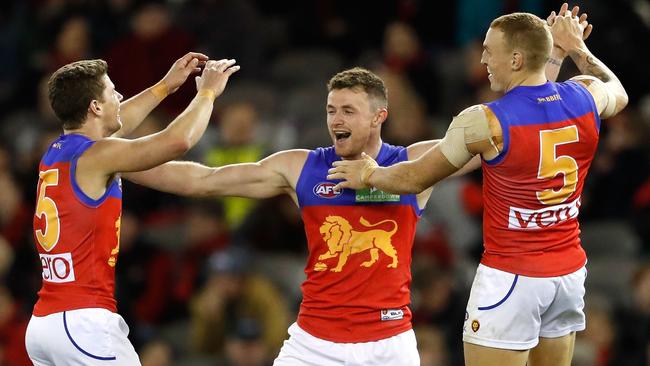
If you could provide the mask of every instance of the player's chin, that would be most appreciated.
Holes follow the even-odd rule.
[[[110,128],[109,135],[111,135],[115,133],[121,129],[123,125],[121,120],[119,116],[116,119],[116,123]]]
[[[351,154],[350,148],[339,146],[335,144],[334,147],[336,155],[344,159],[348,158]]]
[[[503,90],[503,88],[499,82],[495,81],[494,77],[491,74],[489,77],[490,87],[490,89],[495,92],[502,92]]]

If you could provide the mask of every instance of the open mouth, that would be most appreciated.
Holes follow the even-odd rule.
[[[342,141],[350,137],[352,133],[348,132],[334,132],[334,134],[336,141]]]

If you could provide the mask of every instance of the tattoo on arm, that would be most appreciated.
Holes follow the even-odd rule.
[[[555,59],[553,58],[549,58],[548,61],[548,63],[558,66],[562,66],[562,60]]]
[[[571,58],[573,59],[580,72],[585,74],[594,76],[602,81],[606,83],[615,78],[615,75],[599,60],[588,51],[581,50],[571,51],[570,54]]]

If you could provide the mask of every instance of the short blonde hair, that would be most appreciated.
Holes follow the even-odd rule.
[[[545,22],[541,18],[529,13],[512,13],[497,18],[490,24],[490,28],[501,30],[504,34],[504,38],[506,42],[511,48],[520,50],[524,54],[525,64],[530,69],[535,70],[539,70],[545,67],[551,52],[553,45],[552,36]]]

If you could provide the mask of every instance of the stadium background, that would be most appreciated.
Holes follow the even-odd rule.
[[[529,11],[544,18],[562,2],[535,0],[461,0],[441,3],[423,0],[341,1],[185,0],[153,1],[13,0],[0,3],[0,276],[0,365],[28,365],[22,340],[40,282],[40,270],[31,232],[37,164],[47,144],[61,132],[48,105],[45,84],[49,74],[67,62],[89,58],[105,58],[109,64],[109,75],[126,99],[160,79],[174,60],[190,50],[199,50],[215,58],[236,58],[242,67],[219,99],[208,131],[186,158],[214,165],[257,160],[279,149],[308,148],[330,144],[325,123],[326,80],[338,71],[358,64],[373,69],[385,80],[389,91],[389,119],[383,129],[384,140],[397,145],[443,136],[451,117],[468,105],[495,98],[488,85],[485,68],[479,62],[483,35],[493,17],[511,11]],[[159,193],[125,182],[121,248],[117,269],[117,306],[131,328],[131,338],[145,365],[267,365],[275,356],[298,307],[307,247],[298,210],[286,196],[262,201],[235,199],[186,199]],[[631,98],[626,111],[603,124],[600,145],[582,198],[583,244],[589,255],[587,307],[588,329],[577,337],[574,365],[649,365],[650,342],[650,194],[648,132],[650,128],[650,75],[645,51],[650,34],[650,5],[646,0],[581,2],[595,28],[587,45],[620,77]],[[438,184],[421,221],[414,249],[412,306],[423,366],[462,365],[461,330],[469,287],[481,250],[481,173],[475,173]],[[167,100],[143,123],[136,136],[162,129],[193,96],[193,82],[189,82]],[[576,72],[569,60],[558,80],[566,79]]]

